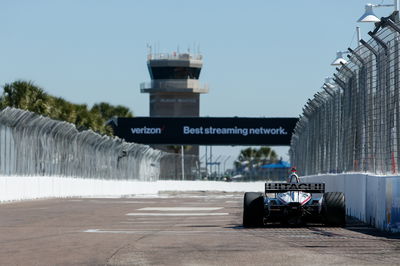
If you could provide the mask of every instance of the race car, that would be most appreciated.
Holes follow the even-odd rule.
[[[343,192],[325,192],[325,183],[299,183],[299,178],[295,182],[283,183],[277,183],[269,182],[265,183],[265,193],[253,192],[246,192],[244,196],[243,223],[243,227],[259,227],[271,223],[277,222],[288,225],[303,225],[310,222],[317,223],[323,223],[327,225],[341,227],[345,226],[345,200]]]

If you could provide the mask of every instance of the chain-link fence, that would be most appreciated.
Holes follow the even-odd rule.
[[[200,170],[199,157],[195,155],[184,155],[182,159],[182,154],[171,153],[165,153],[162,157],[160,163],[160,180],[196,180],[201,179]]]
[[[334,75],[333,82],[324,83],[323,90],[314,95],[314,99],[309,99],[297,124],[292,139],[290,154],[292,165],[296,165],[301,174],[306,175],[322,173],[349,172],[368,172],[380,174],[397,173],[400,160],[400,103],[399,64],[400,25],[396,11],[390,17],[384,18],[376,27],[374,31],[369,33],[371,39],[367,42],[363,41],[355,50],[349,49],[349,62],[342,65]]]
[[[5,108],[0,113],[0,175],[31,175],[54,176],[67,176],[89,178],[116,179],[130,179],[148,181],[158,180],[160,169],[160,159],[165,154],[148,146],[132,143],[127,143],[119,139],[102,136],[91,131],[78,131],[74,125],[66,122],[57,121],[24,110],[9,108]]]

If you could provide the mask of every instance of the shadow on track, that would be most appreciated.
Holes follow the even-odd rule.
[[[375,237],[377,237],[395,240],[399,240],[400,238],[400,233],[393,233],[382,231],[367,224],[353,217],[348,216],[346,219],[347,222],[346,229],[352,231],[356,232]]]
[[[227,229],[242,230],[267,229],[289,229],[302,228],[310,230],[314,233],[319,234],[326,236],[337,236],[337,234],[330,231],[323,230],[324,228],[329,229],[334,227],[323,224],[310,223],[303,225],[292,225],[276,223],[270,223],[272,224],[267,224],[261,227],[243,227],[242,224],[232,224],[223,228]],[[355,218],[347,216],[346,219],[346,226],[341,228],[340,226],[335,228],[347,230],[359,233],[374,237],[378,237],[383,238],[389,240],[400,240],[400,233],[393,233],[382,231],[367,224]]]

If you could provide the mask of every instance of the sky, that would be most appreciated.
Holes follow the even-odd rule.
[[[335,59],[336,51],[345,50],[349,47],[355,48],[357,44],[355,30],[360,25],[363,39],[368,40],[367,32],[373,29],[373,24],[360,24],[355,21],[364,13],[364,6],[369,1],[359,0],[313,0],[293,1],[249,0],[245,1],[227,0],[204,0],[200,1],[186,0],[28,0],[0,0],[0,63],[0,86],[20,79],[32,81],[51,95],[62,97],[71,102],[92,105],[99,102],[124,105],[130,108],[136,116],[149,116],[149,95],[140,93],[140,83],[150,81],[146,63],[147,45],[151,45],[160,52],[200,50],[204,61],[200,82],[210,87],[210,93],[201,96],[200,116],[233,117],[299,117],[305,102],[320,90],[325,78],[332,76],[336,69],[329,64]],[[230,160],[235,159],[243,147],[219,147],[213,147],[214,156],[231,156]],[[387,16],[394,10],[390,7],[374,9],[378,17]],[[288,160],[287,147],[274,147],[283,158]],[[393,4],[393,1],[377,0],[371,3]]]

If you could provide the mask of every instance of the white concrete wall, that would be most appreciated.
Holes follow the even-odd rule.
[[[26,176],[0,176],[0,202],[4,202],[26,200],[46,198],[86,197],[118,197],[130,195],[149,195],[156,194],[160,191],[213,191],[236,192],[255,191],[260,192],[264,192],[264,182],[253,182],[249,183],[235,182],[195,181],[160,181],[154,182],[115,180],[87,179],[80,178],[62,177]]]
[[[302,177],[302,182],[324,182],[326,185],[326,191],[337,191],[345,193],[346,205],[346,211],[348,215],[355,217],[380,229],[387,231],[400,232],[400,176],[378,176],[363,174],[358,174],[348,174],[322,175]]]
[[[166,190],[177,191],[224,191],[229,192],[264,191],[264,182],[243,183],[239,182],[189,181],[172,181],[142,182],[138,181],[89,179],[65,177],[46,177],[40,176],[32,177],[10,176],[0,176],[0,202],[36,199],[43,198],[86,197],[118,197],[126,195],[151,194],[156,194],[160,191]],[[400,232],[400,176],[377,176],[362,174],[338,174],[336,175],[323,175],[302,177],[302,182],[325,182],[327,191],[340,191],[345,193],[347,214],[383,230],[395,232]]]
[[[130,181],[125,180],[117,181],[113,180],[91,179],[64,177],[27,176],[0,176],[0,202],[26,200],[44,198],[80,197],[107,196],[116,196],[136,194],[156,194],[158,191],[156,186],[148,186],[150,182]]]

